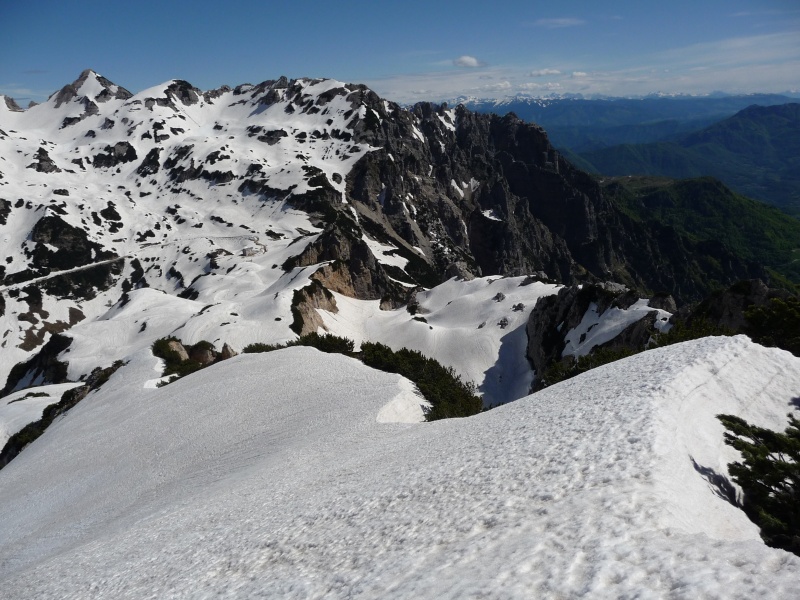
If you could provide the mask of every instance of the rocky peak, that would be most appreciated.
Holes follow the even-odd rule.
[[[22,109],[16,102],[13,98],[8,96],[2,95],[2,98],[4,102],[7,109],[13,112],[22,112]]]
[[[202,96],[203,92],[184,80],[174,80],[165,88],[165,95],[187,106],[196,104]]]
[[[105,102],[111,99],[117,99],[126,100],[132,96],[131,92],[117,85],[90,69],[85,69],[74,82],[63,87],[49,98],[54,102],[55,109],[73,100],[92,102]]]

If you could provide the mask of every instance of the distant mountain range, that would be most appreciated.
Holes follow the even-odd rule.
[[[792,214],[800,215],[800,108],[795,98],[785,95],[756,94],[739,96],[703,97],[665,97],[634,99],[519,99],[488,101],[468,100],[466,105],[480,112],[514,113],[545,128],[551,141],[576,166],[586,171],[606,175],[649,175],[682,178],[709,176],[717,177],[740,194],[775,205]]]
[[[595,171],[607,175],[655,175],[682,178],[710,175],[718,178],[740,193],[778,206],[796,215],[800,215],[800,103],[791,103],[777,106],[751,106],[726,119],[698,131],[680,136],[674,141],[643,144],[627,144],[581,153],[580,158]]]
[[[797,102],[797,98],[780,94],[751,94],[724,96],[650,96],[642,98],[612,98],[596,99],[574,98],[510,98],[489,100],[485,99],[463,98],[455,100],[471,110],[482,113],[493,112],[501,115],[512,112],[520,118],[537,124],[545,128],[552,143],[559,148],[566,148],[577,153],[625,143],[643,143],[660,141],[675,135],[697,130],[730,116],[752,105],[769,106]]]

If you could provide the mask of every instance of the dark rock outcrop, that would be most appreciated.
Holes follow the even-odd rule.
[[[219,361],[226,360],[235,356],[239,354],[227,343],[224,343],[221,351],[218,358]]]
[[[58,357],[64,350],[68,349],[72,342],[71,338],[55,333],[40,350],[28,360],[13,367],[0,394],[3,397],[17,390],[40,385],[62,383],[67,381],[67,371],[68,363],[60,361]]]
[[[50,274],[54,271],[73,269],[79,266],[83,268],[47,279],[40,284],[41,288],[49,293],[59,297],[88,298],[94,297],[98,290],[108,289],[122,270],[122,258],[117,262],[109,263],[104,261],[116,258],[114,254],[105,250],[98,244],[90,240],[84,230],[69,224],[58,215],[48,215],[38,220],[30,234],[30,240],[36,244],[29,254],[30,268],[7,275],[4,281],[6,285],[16,284]]]
[[[322,309],[332,312],[338,312],[338,308],[331,292],[314,279],[311,284],[294,292],[291,309],[293,316],[293,321],[290,327],[298,336],[316,332],[320,328],[327,330],[316,309]]]
[[[214,351],[212,344],[199,343],[192,346],[188,355],[189,359],[198,363],[204,367],[209,365],[215,362],[218,356],[218,353]]]
[[[137,155],[134,147],[128,141],[120,141],[113,146],[106,146],[103,153],[96,155],[92,162],[93,166],[97,168],[111,168],[123,163],[131,162],[137,159]]]
[[[60,173],[61,169],[54,162],[45,148],[40,147],[34,157],[34,162],[26,167],[42,173]]]
[[[566,344],[567,333],[579,325],[593,303],[597,308],[597,312],[601,315],[611,308],[627,310],[639,299],[638,294],[614,284],[570,286],[561,289],[558,294],[541,298],[536,304],[529,317],[526,329],[528,337],[527,357],[535,371],[539,374],[543,373],[550,365],[561,360]],[[647,345],[654,332],[658,313],[653,310],[628,326],[611,340],[598,346],[602,348],[641,350]]]
[[[130,92],[114,84],[105,78],[89,70],[84,70],[76,81],[65,86],[51,97],[54,101],[56,109],[66,103],[76,101],[82,108],[82,112],[78,115],[65,117],[60,128],[65,128],[76,124],[90,116],[100,114],[98,103],[103,103],[113,99],[127,100],[132,96]],[[92,97],[81,94],[83,85],[89,77],[94,77],[101,86],[101,91]]]
[[[8,110],[15,112],[22,112],[22,109],[12,97],[7,96],[3,95],[2,97],[5,104]]]
[[[12,204],[7,200],[0,198],[0,225],[4,225],[7,223],[7,219],[11,212]]]
[[[459,106],[453,114],[447,107],[421,103],[408,112],[383,101],[367,89],[356,88],[348,97],[353,103],[364,102],[369,118],[353,118],[349,127],[354,141],[380,147],[359,160],[347,178],[348,193],[360,213],[378,221],[388,237],[407,248],[421,247],[430,266],[444,279],[449,265],[459,261],[475,275],[518,275],[542,271],[547,277],[567,283],[612,280],[647,291],[667,289],[683,301],[701,298],[709,289],[699,273],[711,272],[712,279],[732,281],[759,272],[757,267],[736,259],[720,243],[692,241],[668,227],[650,227],[626,215],[590,176],[574,168],[552,148],[542,128],[521,121],[511,114],[504,117],[474,114]]]
[[[389,297],[404,301],[406,294],[405,289],[390,278],[385,268],[376,258],[365,242],[360,238],[360,231],[353,222],[342,218],[327,227],[325,231],[300,254],[289,259],[283,267],[287,270],[294,268],[313,265],[327,261],[332,261],[317,270],[312,277],[321,283],[328,289],[348,296],[362,299],[375,300]]]
[[[167,345],[170,351],[175,352],[180,362],[187,361],[190,357],[186,349],[180,341],[174,340],[170,340]]]

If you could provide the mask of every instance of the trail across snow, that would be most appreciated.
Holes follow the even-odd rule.
[[[711,338],[647,352],[600,368],[474,418],[426,423],[380,423],[379,416],[391,402],[418,403],[400,377],[374,371],[353,360],[304,348],[237,357],[157,390],[141,387],[153,374],[154,360],[143,351],[0,473],[0,588],[8,598],[278,597],[491,598],[796,598],[800,558],[765,546],[743,513],[722,498],[697,466],[722,472],[736,453],[724,444],[716,413],[727,412],[781,430],[800,390],[800,358],[737,338]]]

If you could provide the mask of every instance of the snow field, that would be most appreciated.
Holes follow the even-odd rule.
[[[353,339],[358,349],[362,341],[381,342],[396,350],[405,347],[435,358],[444,365],[454,368],[464,381],[476,383],[486,406],[506,403],[528,394],[535,375],[526,358],[527,335],[525,329],[530,311],[540,297],[557,293],[560,286],[538,282],[522,285],[526,277],[484,277],[467,281],[454,278],[417,295],[419,310],[413,317],[405,308],[382,312],[377,301],[362,301],[334,294],[339,312],[319,311],[325,325],[331,333]],[[522,310],[513,310],[518,303],[526,307]]]
[[[465,598],[490,597],[793,598],[797,588],[798,557],[765,547],[744,514],[719,497],[691,463],[690,456],[706,465],[724,462],[717,411],[735,412],[762,425],[781,426],[800,385],[800,360],[782,351],[759,347],[743,337],[706,339],[651,351],[603,367],[477,417],[423,424],[380,424],[376,416],[404,390],[399,377],[373,371],[355,361],[303,347],[233,359],[158,390],[142,390],[140,381],[152,372],[152,358],[141,355],[63,419],[0,474],[0,582],[10,597],[64,598],[93,597],[310,597]],[[726,383],[730,371],[741,373],[740,386]]]

